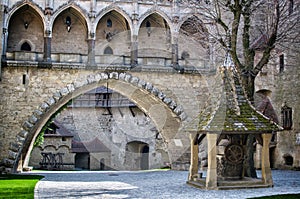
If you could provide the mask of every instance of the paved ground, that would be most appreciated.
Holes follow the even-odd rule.
[[[33,172],[31,173],[44,175],[46,177],[38,183],[35,190],[35,198],[43,199],[44,198],[90,198],[109,198],[162,199],[167,199],[208,198],[218,198],[231,199],[236,198],[240,199],[260,196],[293,193],[300,193],[300,171],[289,171],[273,170],[274,188],[254,189],[210,191],[197,189],[189,186],[185,183],[188,175],[187,171],[150,171],[128,172],[117,171],[115,172],[54,172]]]

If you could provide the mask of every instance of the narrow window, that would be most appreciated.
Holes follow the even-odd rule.
[[[23,77],[22,82],[24,86],[26,83],[26,74],[23,74]]]
[[[71,28],[71,22],[72,24],[71,19],[71,17],[67,16],[66,19],[66,21],[65,22],[67,31],[70,32]]]
[[[31,46],[26,42],[24,42],[21,46],[21,51],[31,51]]]
[[[148,20],[146,23],[146,27],[149,28],[151,27],[151,24]]]
[[[290,0],[289,3],[289,14],[292,14],[294,9],[294,4],[293,0]]]
[[[291,130],[292,128],[293,123],[292,118],[292,108],[287,106],[286,104],[282,107],[281,111],[282,117],[282,127],[286,130]]]
[[[281,74],[284,70],[284,55],[283,54],[279,56],[279,71]]]
[[[67,16],[66,19],[65,23],[66,23],[67,26],[71,26],[71,17]]]
[[[107,19],[107,27],[110,27],[108,28],[112,27],[112,20],[111,19]]]
[[[108,46],[108,47],[105,48],[104,53],[105,54],[112,55],[113,53],[113,52],[112,48]]]
[[[148,20],[146,23],[146,27],[148,36],[150,36],[151,32],[151,24]]]

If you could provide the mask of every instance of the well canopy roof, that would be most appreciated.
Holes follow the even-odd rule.
[[[241,84],[241,81],[237,72],[233,66],[222,66],[217,71],[215,78],[215,83],[211,89],[210,96],[203,110],[188,126],[186,130],[189,132],[200,133],[213,133],[236,134],[265,133],[270,133],[281,130],[282,128],[254,108],[246,97],[245,92]]]

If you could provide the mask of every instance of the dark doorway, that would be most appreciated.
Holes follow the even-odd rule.
[[[144,170],[149,169],[149,145],[146,143],[138,141],[135,141],[127,143],[126,148],[125,166],[129,169],[132,170]]]
[[[105,159],[103,157],[100,161],[100,170],[105,170]]]
[[[270,165],[270,168],[275,168],[275,147],[271,147],[269,150]]]
[[[75,168],[86,170],[89,170],[90,168],[90,157],[89,153],[76,153],[75,158]]]
[[[141,154],[142,158],[141,156],[141,168],[142,170],[146,170],[149,169],[149,147],[150,146],[146,145],[142,148]]]

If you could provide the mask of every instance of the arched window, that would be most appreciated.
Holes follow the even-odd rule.
[[[21,46],[21,51],[31,51],[31,46],[26,42],[24,42]]]
[[[112,27],[112,20],[111,19],[107,19],[107,27]]]
[[[148,35],[149,37],[151,33],[151,24],[148,20],[146,23],[146,27]]]
[[[281,110],[282,118],[282,127],[286,130],[291,130],[292,128],[293,123],[292,116],[292,108],[287,106],[286,103],[285,104],[282,108]]]
[[[104,53],[104,54],[111,55],[113,54],[113,52],[112,48],[108,46],[108,47],[105,48]]]
[[[151,27],[151,25],[150,21],[147,21],[146,23],[146,27],[149,28]]]
[[[71,28],[71,22],[72,24],[71,19],[71,17],[67,16],[65,21],[66,27],[68,32],[70,32]]]

